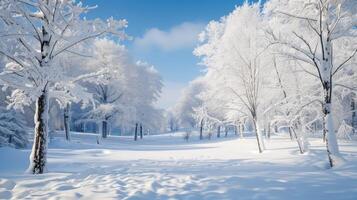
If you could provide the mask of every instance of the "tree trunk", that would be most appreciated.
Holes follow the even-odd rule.
[[[296,131],[293,129],[295,128],[289,127],[289,132],[292,133],[293,132],[299,148],[300,153],[303,154],[304,152],[303,148],[301,144],[300,139],[297,135]]]
[[[290,127],[288,130],[291,141],[293,141],[293,135]]]
[[[326,124],[326,120],[324,116],[322,120],[323,136],[322,134],[323,143],[326,143],[326,128],[325,130]]]
[[[314,122],[314,130],[313,135],[315,135],[317,131],[317,122]]]
[[[140,126],[140,139],[143,139],[143,128],[141,123]]]
[[[108,132],[108,124],[107,120],[103,120],[102,123],[102,138],[107,138]]]
[[[354,135],[355,135],[356,123],[356,119],[357,121],[356,117],[356,113],[355,108],[356,110],[356,104],[354,99],[353,98],[352,96],[351,105],[352,114],[351,119],[351,125],[353,129],[352,128],[353,134]]]
[[[257,121],[256,119],[253,119],[254,128],[256,136],[258,146],[259,152],[260,153],[264,152],[263,151],[263,148],[261,138],[259,134],[259,130],[258,126]]]
[[[83,124],[83,131],[85,134],[87,130],[86,127],[86,122],[81,123]]]
[[[35,128],[34,133],[34,140],[32,150],[30,157],[30,165],[28,171],[30,171],[34,174],[41,174],[45,172],[46,168],[47,157],[48,133],[48,123],[49,101],[47,87],[48,81],[43,89],[41,94],[36,101],[36,105],[34,119]],[[40,63],[41,67],[47,66],[48,62],[47,58],[50,50],[49,46],[49,42],[50,38],[45,26],[42,26],[42,40],[40,45],[41,57]]]
[[[327,152],[329,160],[330,167],[334,167],[336,164],[336,160],[335,158],[339,156],[339,149],[335,132],[334,128],[333,119],[331,111],[332,111],[331,107],[332,103],[331,105],[332,84],[325,82],[325,87],[324,85],[325,93],[325,99],[323,107],[324,119],[325,123],[323,128],[325,133],[326,133],[326,144]]]
[[[322,61],[320,77],[322,83],[322,87],[324,91],[324,98],[323,109],[324,119],[325,123],[323,128],[326,138],[326,147],[329,160],[330,167],[336,166],[336,159],[340,156],[339,151],[337,140],[334,128],[332,113],[332,104],[333,80],[333,76],[332,72],[333,68],[333,45],[329,33],[328,26],[323,26],[323,32],[320,36],[322,48]],[[324,20],[328,20],[329,16],[327,10],[323,10],[322,14],[324,19]]]
[[[48,108],[49,110],[48,101],[48,94],[46,89],[44,89],[41,95],[36,102],[36,107],[34,119],[35,128],[34,133],[34,141],[30,158],[30,162],[29,171],[34,174],[41,174],[45,172],[46,168],[46,161],[48,133]]]
[[[228,129],[226,125],[225,127],[225,137],[229,136],[228,135]]]
[[[203,138],[203,119],[201,119],[200,126],[200,136],[199,137],[201,141]]]
[[[69,125],[70,117],[70,107],[69,103],[67,103],[64,109],[64,128],[66,140],[69,141],[71,140],[70,129],[70,123]]]
[[[326,131],[326,146],[329,159],[329,162],[331,167],[335,166],[335,156],[339,156],[339,149],[336,136],[334,131],[334,127],[333,123],[332,114],[330,113],[325,115],[326,121],[325,127],[324,128]]]
[[[304,153],[308,151],[309,151],[309,147],[310,145],[306,135],[306,133],[308,130],[306,127],[305,128],[304,132],[301,133],[303,133],[301,137],[302,148],[304,152]]]
[[[221,137],[220,136],[220,132],[222,132],[220,130],[221,126],[219,125],[218,124],[217,133],[217,138]]]
[[[244,124],[240,124],[239,126],[240,130],[239,129],[240,135],[241,139],[242,138],[245,136],[243,135],[244,129]]]
[[[134,137],[134,141],[137,141],[138,135],[138,123],[136,123]]]
[[[268,139],[270,139],[271,135],[271,123],[269,121],[268,126]]]
[[[10,145],[13,141],[12,137],[14,136],[10,135],[9,134],[8,142]]]

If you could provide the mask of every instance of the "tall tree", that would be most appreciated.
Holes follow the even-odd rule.
[[[262,30],[262,22],[260,10],[260,4],[251,4],[246,3],[240,7],[237,7],[231,14],[223,18],[218,22],[214,21],[209,23],[205,32],[201,33],[201,38],[204,43],[193,51],[198,56],[203,56],[203,64],[208,68],[207,77],[215,73],[214,80],[216,85],[221,88],[218,92],[225,94],[227,99],[232,99],[228,105],[231,110],[238,110],[250,118],[254,126],[259,152],[262,153],[264,149],[264,143],[260,131],[260,105],[263,99],[262,92],[262,85],[264,81],[264,77],[268,77],[267,73],[262,73],[263,67],[266,67],[270,64],[264,59],[264,55],[266,48],[266,43],[264,39],[264,34]]]
[[[44,0],[2,0],[0,3],[0,22],[3,29],[0,36],[0,54],[5,56],[9,61],[4,71],[0,74],[0,78],[3,84],[11,87],[16,88],[11,96],[12,105],[16,107],[36,101],[35,118],[34,116],[35,128],[35,134],[29,169],[33,174],[42,174],[46,169],[46,162],[48,131],[48,120],[49,98],[58,98],[71,97],[72,95],[69,88],[75,88],[73,93],[78,94],[79,87],[74,85],[75,80],[69,80],[65,74],[62,67],[58,64],[59,58],[64,53],[71,52],[78,55],[74,47],[79,44],[92,38],[103,36],[104,34],[113,33],[123,38],[125,37],[123,30],[128,24],[125,20],[117,21],[111,18],[105,22],[97,19],[93,20],[84,20],[83,15],[92,8],[88,7],[83,7],[81,3],[76,4],[74,1]],[[8,41],[12,42],[12,46],[5,45]],[[84,75],[75,79],[84,79]],[[16,47],[16,52],[12,51]]]
[[[86,84],[89,89],[89,92],[93,94],[95,107],[82,117],[97,121],[101,124],[101,128],[102,138],[107,138],[110,132],[110,125],[119,114],[125,115],[125,100],[129,101],[129,99],[124,97],[128,95],[128,91],[131,89],[127,79],[130,75],[131,70],[128,68],[133,67],[129,64],[127,51],[124,46],[120,45],[109,39],[96,39],[91,47],[92,50],[92,56],[84,67],[88,70],[93,70],[99,67],[106,68],[111,74],[105,74],[104,81]]]
[[[271,18],[271,24],[273,28],[269,33],[273,42],[286,48],[281,48],[283,54],[289,57],[308,64],[308,68],[304,69],[307,73],[317,78],[320,82],[322,111],[324,118],[324,124],[323,129],[327,136],[327,140],[326,144],[329,161],[331,167],[335,166],[340,155],[336,137],[332,112],[332,106],[333,94],[335,86],[335,78],[347,65],[354,57],[357,52],[357,48],[354,42],[347,45],[349,51],[345,51],[345,55],[340,55],[333,50],[335,46],[351,38],[356,38],[357,34],[355,30],[357,23],[356,3],[352,0],[315,0],[303,2],[295,0],[291,1],[276,1],[272,0],[266,6],[266,16]]]

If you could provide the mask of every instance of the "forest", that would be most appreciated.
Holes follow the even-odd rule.
[[[354,0],[268,0],[263,2],[245,1],[231,8],[231,12],[208,22],[196,39],[197,45],[190,51],[199,62],[200,74],[188,83],[175,104],[166,109],[158,106],[165,84],[164,78],[155,65],[136,57],[126,45],[136,39],[127,32],[131,29],[126,19],[106,18],[85,18],[88,13],[95,13],[98,8],[77,1],[57,0],[0,0],[0,7],[0,146],[0,199],[80,199],[235,199],[241,194],[244,199],[285,199],[296,187],[288,184],[295,183],[301,190],[292,199],[327,199],[330,191],[333,199],[355,199],[357,194],[353,187],[357,182],[357,4]],[[117,193],[113,194],[106,190],[97,193],[92,191],[96,179],[113,186]],[[41,187],[51,187],[51,176],[65,180],[65,185],[41,191],[36,195],[28,190],[37,190]],[[298,177],[282,187],[279,178],[298,173]],[[210,192],[209,183],[221,181],[220,191]],[[253,187],[244,174],[257,183],[258,190],[242,189]],[[268,178],[272,179],[276,187],[265,190]],[[46,181],[36,184],[37,177],[45,177]],[[268,171],[261,175],[254,176],[261,168]],[[322,184],[316,188],[308,189],[308,184]],[[144,185],[137,189],[131,180]],[[206,172],[198,172],[195,167],[206,168]],[[81,182],[86,184],[84,191],[79,191]],[[214,177],[209,175],[216,170],[221,171]],[[188,183],[195,187],[191,192]],[[55,173],[66,173],[62,177]]]

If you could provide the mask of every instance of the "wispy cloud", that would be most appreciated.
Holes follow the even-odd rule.
[[[134,43],[134,47],[144,50],[148,50],[154,48],[158,48],[164,51],[172,51],[181,49],[186,48],[190,48],[194,47],[197,42],[198,38],[198,34],[202,31],[205,25],[202,23],[196,23],[186,22],[179,25],[173,27],[167,31],[154,28],[149,29],[142,37],[135,38]]]

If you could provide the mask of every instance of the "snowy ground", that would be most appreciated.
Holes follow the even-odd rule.
[[[268,150],[262,154],[257,153],[255,137],[240,139],[234,136],[225,138],[200,141],[194,140],[185,143],[181,135],[146,136],[143,140],[134,142],[131,137],[112,137],[104,141],[100,145],[96,144],[96,136],[89,134],[76,135],[71,143],[67,143],[60,137],[56,137],[50,145],[48,160],[49,172],[43,175],[30,175],[23,173],[28,164],[29,150],[17,150],[6,148],[0,148],[0,199],[117,199],[190,199],[194,200],[203,199],[309,199],[357,199],[357,142],[340,142],[343,157],[347,160],[345,164],[334,169],[326,169],[326,156],[325,149],[320,139],[313,139],[310,153],[303,155],[299,155],[295,142],[280,136],[273,137],[266,145]]]

